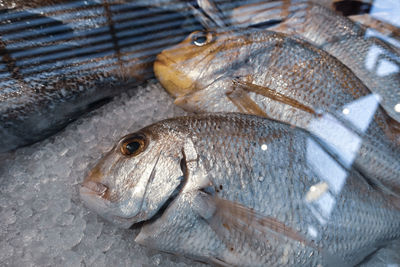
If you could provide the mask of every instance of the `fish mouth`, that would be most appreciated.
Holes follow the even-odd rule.
[[[84,181],[81,185],[80,190],[79,188],[80,197],[85,206],[106,220],[116,225],[121,228],[128,229],[134,223],[135,217],[129,218],[113,215],[113,207],[111,201],[107,200],[100,192],[105,189],[99,183],[90,181],[88,182]],[[101,187],[101,191],[97,190]]]
[[[103,196],[98,189],[102,187],[97,188],[91,183],[85,183],[85,182],[80,185],[79,192],[80,198],[85,205],[86,206],[90,209],[100,214],[103,214],[105,210],[109,210],[111,202],[103,197]]]
[[[194,88],[194,84],[191,78],[189,77],[183,72],[176,68],[179,64],[163,53],[162,53],[157,56],[153,66],[155,75],[156,77],[162,85],[172,96],[176,98],[191,92]]]
[[[108,190],[108,187],[98,182],[90,181],[85,181],[80,184],[79,193],[81,199],[85,206],[99,215],[99,216],[121,228],[128,229],[137,229],[146,224],[152,223],[163,215],[166,211],[170,205],[178,196],[186,182],[186,181],[183,177],[181,181],[175,189],[170,196],[162,205],[157,211],[154,215],[145,220],[138,221],[138,217],[144,216],[140,212],[134,216],[130,217],[125,217],[117,215],[113,211],[114,207],[112,206],[112,202],[104,197]]]
[[[157,62],[157,64],[162,64],[166,66],[169,66],[171,64],[176,64],[176,62],[171,58],[166,55],[162,52],[163,53],[158,54],[156,58],[155,62]]]
[[[81,185],[80,192],[84,194],[96,195],[102,197],[105,195],[108,190],[108,187],[101,183],[88,180],[89,181],[84,181]]]

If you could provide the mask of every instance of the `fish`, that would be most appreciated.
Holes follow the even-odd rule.
[[[251,27],[251,20],[255,24],[261,25],[267,21],[279,21],[267,29],[284,33],[301,38],[334,56],[352,70],[363,83],[374,93],[380,95],[382,106],[391,118],[400,122],[400,54],[399,29],[390,23],[390,16],[386,13],[380,15],[379,10],[386,10],[377,4],[377,8],[369,7],[371,13],[366,21],[365,16],[353,16],[353,18],[377,28],[370,28],[355,22],[350,18],[344,16],[327,7],[312,1],[301,1],[294,3],[289,0],[284,0],[265,3],[258,3],[233,10],[230,23],[238,27]],[[251,9],[251,16],[240,15],[247,9]],[[335,2],[337,9],[349,3]],[[393,2],[392,7],[395,11],[398,4]]]
[[[305,41],[280,33],[265,30],[249,29],[221,29],[213,31],[198,31],[193,33],[178,45],[167,49],[158,55],[154,64],[154,71],[157,78],[163,86],[175,99],[175,104],[191,112],[238,112],[266,117],[285,122],[318,134],[326,131],[324,124],[319,119],[330,115],[342,121],[353,122],[343,124],[362,139],[362,144],[358,148],[352,164],[364,174],[393,193],[398,194],[400,187],[400,147],[399,124],[390,118],[381,107],[373,104],[362,108],[354,107],[350,113],[347,106],[372,96],[376,98],[349,68],[326,52],[317,48]],[[356,126],[359,122],[369,124]],[[344,151],[351,148],[343,146]],[[331,141],[329,146],[334,147]]]
[[[131,91],[154,77],[152,67],[156,56],[162,49],[179,42],[194,29],[201,29],[200,25],[193,18],[190,22],[180,13],[132,3],[118,3],[78,1],[70,4],[55,0],[42,2],[40,7],[38,1],[31,1],[30,6],[35,5],[35,9],[25,9],[25,5],[12,9],[0,11],[0,153],[5,152],[40,141],[58,132],[70,123],[84,114],[108,102],[115,96],[123,92]]]
[[[399,198],[393,198],[373,186],[356,170],[344,171],[345,177],[341,176],[342,171],[334,171],[342,168],[318,143],[317,138],[308,132],[287,124],[252,115],[232,113],[215,113],[184,116],[158,122],[121,138],[111,150],[105,154],[88,174],[80,188],[80,197],[84,204],[103,218],[122,228],[142,226],[135,239],[137,243],[154,249],[188,257],[221,266],[352,266],[386,242],[400,237],[400,213]],[[325,175],[318,172],[318,166],[324,169]]]

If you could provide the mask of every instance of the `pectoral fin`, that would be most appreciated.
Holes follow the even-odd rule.
[[[255,115],[268,118],[268,115],[250,98],[245,91],[239,88],[240,89],[235,89],[232,91],[226,94],[229,100],[238,108],[239,112],[249,114]]]
[[[249,208],[234,202],[226,200],[201,192],[198,196],[200,204],[197,210],[202,217],[208,222],[210,226],[223,241],[230,242],[230,237],[235,231],[249,236],[249,240],[256,239],[260,241],[268,242],[268,238],[272,236],[276,238],[287,238],[301,243],[312,248],[316,248],[314,244],[308,241],[300,234],[283,223],[271,217],[265,216]]]
[[[295,242],[299,247],[293,253],[306,250],[317,252],[322,258],[323,266],[350,266],[340,256],[334,255],[324,249],[320,248],[312,241],[308,240],[297,231],[276,219],[259,213],[250,208],[234,202],[222,199],[204,192],[200,191],[195,200],[195,211],[208,223],[210,227],[232,252],[239,251],[244,248],[238,247],[245,242],[268,246],[272,244],[272,246],[280,246],[288,248],[288,242]]]
[[[291,106],[309,113],[315,115],[316,115],[316,112],[310,107],[301,103],[298,101],[294,99],[284,95],[276,91],[264,86],[257,85],[244,81],[238,79],[234,79],[233,82],[235,86],[235,87],[240,88],[248,92],[253,92],[271,99]]]

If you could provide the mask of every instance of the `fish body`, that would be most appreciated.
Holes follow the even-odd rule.
[[[374,20],[374,25],[385,29],[368,29],[362,25],[356,23],[350,19],[339,14],[328,8],[311,1],[301,1],[297,3],[291,3],[291,1],[277,1],[275,6],[269,6],[268,10],[260,9],[250,19],[257,18],[257,22],[280,19],[281,23],[269,28],[271,30],[285,33],[302,38],[331,54],[351,69],[364,84],[374,93],[381,97],[381,105],[392,118],[400,122],[400,59],[398,35],[398,28],[387,23],[382,26],[378,20]],[[232,16],[231,24],[239,26],[249,26],[249,23],[242,23],[240,13],[244,10],[237,10]],[[388,15],[384,16],[372,13],[371,17],[383,18],[383,21],[390,19]],[[394,33],[395,38],[387,37],[377,31]],[[254,5],[253,10],[258,6],[264,3]],[[393,2],[394,10],[398,4]],[[382,7],[377,3],[378,10]]]
[[[222,30],[211,32],[195,32],[180,44],[166,50],[158,55],[154,67],[156,76],[163,86],[176,98],[175,103],[189,111],[200,112],[239,112],[267,117],[288,123],[316,133],[324,131],[324,126],[312,126],[324,114],[330,114],[343,121],[348,121],[354,115],[352,122],[356,124],[360,121],[366,122],[361,131],[359,135],[363,142],[354,160],[354,165],[367,176],[373,179],[379,178],[390,188],[400,188],[399,135],[397,122],[392,121],[379,106],[370,105],[363,108],[357,107],[348,113],[345,106],[372,95],[370,91],[346,66],[330,55],[306,42],[280,33],[250,29],[244,30]],[[336,136],[335,128],[330,135]]]
[[[41,140],[57,132],[79,116],[105,102],[121,92],[134,88],[154,76],[152,68],[155,57],[162,49],[178,42],[194,29],[199,27],[196,22],[183,26],[185,18],[181,14],[133,3],[114,3],[90,1],[77,1],[73,3],[61,3],[62,1],[46,1],[34,9],[19,10],[15,9],[3,10],[0,16],[0,153]],[[26,8],[18,3],[17,9]],[[33,1],[30,5],[37,5],[39,1]],[[170,23],[162,23],[169,19]]]
[[[336,161],[328,156],[323,164],[328,176],[321,175],[316,168],[322,163],[317,161],[326,153],[315,142],[314,137],[307,132],[285,124],[255,116],[239,114],[206,114],[171,119],[156,123],[122,138],[115,147],[102,158],[82,184],[80,194],[85,204],[107,219],[123,227],[128,227],[139,222],[145,222],[135,242],[157,249],[190,257],[213,264],[231,266],[319,266],[355,265],[382,243],[400,237],[400,213],[391,198],[370,186],[360,174],[353,170],[346,172],[345,178],[327,167]]]
[[[1,138],[0,145],[0,152],[4,152],[39,141],[55,133],[86,112],[98,106],[107,102],[110,98],[123,91],[140,84],[140,81],[133,79],[124,80],[120,77],[111,73],[93,73],[83,73],[80,77],[70,75],[67,77],[62,75],[48,79],[41,79],[31,84],[16,81],[12,81],[8,86],[3,86],[0,96],[0,134]]]

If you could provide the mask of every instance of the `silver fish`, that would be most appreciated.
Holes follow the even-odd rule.
[[[334,56],[352,70],[371,91],[381,96],[381,105],[392,118],[400,122],[400,65],[399,40],[385,37],[372,29],[368,29],[337,13],[325,7],[311,1],[303,1],[293,2],[289,0],[282,0],[269,3],[259,3],[251,8],[255,13],[251,19],[257,18],[257,22],[280,19],[284,21],[268,29],[300,37],[310,42]],[[238,10],[233,13],[231,23],[238,26],[249,26],[239,14],[245,10]],[[269,8],[260,9],[263,4]],[[391,4],[399,6],[398,1]],[[255,11],[259,6],[259,12]]]
[[[195,20],[186,21],[183,14],[123,1],[76,1],[72,2],[57,0],[36,1],[7,1],[13,4],[14,8],[0,11],[0,153],[39,141],[60,130],[77,117],[107,101],[115,95],[133,88],[154,76],[152,69],[153,62],[156,56],[162,49],[180,41],[190,32],[201,28]],[[27,7],[38,7],[34,9],[24,9]]]
[[[155,75],[164,87],[176,98],[174,103],[187,110],[197,112],[239,112],[267,117],[278,120],[315,132],[325,132],[324,126],[314,128],[312,122],[324,114],[331,114],[345,121],[351,120],[363,141],[354,160],[354,165],[361,171],[372,179],[379,179],[378,183],[383,183],[392,191],[400,192],[400,128],[400,124],[389,117],[381,107],[375,105],[354,108],[350,111],[346,106],[372,95],[366,86],[355,76],[353,72],[334,57],[304,41],[279,33],[263,30],[246,29],[232,30],[223,29],[206,32],[195,32],[179,44],[164,51],[158,55],[154,65]],[[355,126],[360,122],[367,122],[366,126]]]
[[[331,158],[318,144],[317,139],[305,131],[288,125],[255,116],[239,114],[206,114],[171,119],[156,123],[123,138],[102,158],[82,184],[80,195],[86,205],[108,220],[124,228],[140,222],[145,223],[135,241],[155,249],[190,257],[210,263],[226,266],[321,266],[338,265],[343,266],[356,264],[384,242],[400,237],[400,213],[398,200],[387,196],[370,186],[360,174],[353,170],[347,172]],[[319,166],[325,169],[323,175],[318,171]]]

